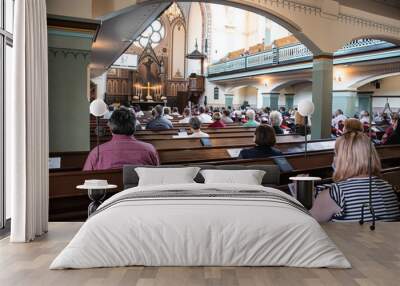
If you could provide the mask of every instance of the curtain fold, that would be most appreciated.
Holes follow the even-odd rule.
[[[30,241],[46,232],[48,228],[48,49],[47,38],[46,5],[45,0],[21,0],[15,2],[14,35],[14,43],[13,54],[14,58],[13,85],[13,94],[6,101],[7,108],[6,123],[6,166],[7,170],[6,187],[11,188],[11,242],[26,242]]]

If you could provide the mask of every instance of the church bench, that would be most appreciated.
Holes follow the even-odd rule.
[[[220,138],[210,139],[214,147],[203,147],[199,138],[151,140],[146,141],[155,146],[159,154],[160,158],[162,164],[194,162],[201,162],[211,160],[236,160],[228,155],[227,149],[236,148],[241,148],[254,146],[253,136],[241,138]],[[82,169],[85,161],[89,152],[87,151],[79,151],[77,152],[54,152],[50,153],[50,157],[61,157],[61,170]],[[277,136],[277,148],[282,149],[283,152],[296,152],[300,152],[304,150],[303,137],[296,135],[292,136]],[[331,147],[333,143],[323,143],[326,142],[334,142],[331,140],[322,140],[317,141],[310,141],[309,148],[310,151],[322,150],[328,148],[322,144],[330,144]]]
[[[87,172],[83,171],[55,172],[50,173],[49,178],[49,196],[50,200],[49,207],[49,211],[50,221],[81,220],[85,220],[87,216],[87,207],[90,202],[85,191],[79,191],[75,189],[77,185],[81,184],[87,179],[107,179],[110,183],[118,185],[117,189],[108,193],[108,197],[123,189],[123,185],[122,170],[107,170],[103,171],[91,171]],[[331,150],[326,152],[315,152],[311,153],[305,158],[303,154],[288,155],[284,156],[292,166],[294,171],[285,173],[281,172],[280,177],[280,184],[277,188],[282,189],[286,189],[289,182],[289,177],[301,174],[308,174],[312,176],[319,176],[325,179],[329,179],[332,174],[331,164],[333,160],[334,153]],[[377,148],[381,158],[383,166],[399,165],[400,155],[400,146],[382,146]],[[270,157],[263,159],[246,159],[236,160],[207,162],[206,165],[257,165],[261,164],[272,165],[276,164]],[[400,168],[389,169],[388,175],[384,174],[383,177],[396,186],[399,186]]]

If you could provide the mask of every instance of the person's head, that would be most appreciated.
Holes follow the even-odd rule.
[[[179,111],[177,107],[173,107],[172,112],[175,113],[179,113]]]
[[[335,169],[333,176],[333,180],[336,182],[358,177],[367,177],[369,174],[369,157],[372,156],[371,172],[373,176],[380,176],[381,166],[380,159],[374,146],[371,146],[370,138],[361,132],[348,132],[336,140],[335,147],[335,157],[334,161]]]
[[[270,114],[270,121],[272,126],[280,126],[282,122],[282,116],[280,112],[276,111],[272,111]]]
[[[164,107],[163,109],[164,115],[169,115],[170,113],[170,108],[168,107]]]
[[[212,111],[212,107],[209,108],[209,107],[206,106],[204,109],[206,110],[204,112],[208,114],[210,112],[210,108],[211,108]]]
[[[246,111],[246,116],[248,119],[249,120],[254,120],[255,118],[255,111],[251,109],[250,109]]]
[[[344,123],[344,130],[343,128],[344,133],[349,132],[363,132],[364,130],[363,125],[358,119],[352,118],[348,118],[350,119],[346,119]]]
[[[205,108],[202,106],[200,106],[199,109],[199,113],[201,114],[205,113]]]
[[[134,114],[128,110],[124,109],[118,109],[120,110],[115,110],[112,114],[108,122],[108,125],[110,129],[113,134],[126,135],[130,136],[134,134],[136,130],[136,119]]]
[[[223,112],[224,117],[229,117],[230,115],[230,111],[227,109],[226,108]]]
[[[183,112],[183,114],[185,117],[189,117],[190,115],[190,109],[189,108],[185,108]]]
[[[199,131],[201,127],[201,123],[200,119],[196,117],[192,117],[189,121],[189,124],[192,130],[197,131]]]
[[[152,113],[154,117],[158,117],[163,115],[163,107],[160,105],[156,105],[153,110]]]
[[[261,146],[266,146],[271,147],[275,145],[276,143],[276,137],[274,129],[270,126],[265,124],[261,124],[256,128],[255,135],[255,141],[256,145]]]
[[[337,116],[344,114],[342,113],[344,112],[340,109],[338,109],[337,111],[336,109],[335,116]]]
[[[218,121],[221,120],[221,116],[222,117],[220,112],[214,112],[212,118],[214,121]]]
[[[367,117],[369,117],[369,112],[364,110],[360,112],[360,118]]]
[[[280,107],[280,112],[284,113],[286,110],[286,108],[284,107]]]

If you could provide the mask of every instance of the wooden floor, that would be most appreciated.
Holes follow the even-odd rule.
[[[7,237],[0,241],[0,286],[8,286],[27,285],[31,286],[44,285],[60,286],[65,285],[71,286],[80,285],[130,285],[143,286],[164,285],[168,286],[191,285],[223,285],[230,286],[241,285],[246,286],[277,285],[344,285],[348,286],[355,285],[369,286],[374,285],[388,286],[393,285],[400,286],[400,223],[378,223],[376,232],[371,232],[367,225],[330,223],[323,227],[354,266],[350,270],[327,269],[307,269],[280,267],[153,267],[136,267],[78,270],[48,270],[48,266],[81,226],[81,223],[51,223],[49,232],[46,236],[28,244],[10,244]]]

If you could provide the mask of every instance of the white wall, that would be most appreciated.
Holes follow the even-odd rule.
[[[382,96],[382,98],[374,98],[373,103],[373,107],[384,107],[387,101],[386,96],[399,96],[398,98],[388,98],[390,105],[392,109],[400,109],[400,80],[400,76],[393,76],[380,80],[380,89],[376,89],[374,85],[369,83],[363,86],[358,89],[360,91],[370,91],[374,93],[374,96]]]
[[[46,0],[47,9],[47,13],[50,14],[67,16],[81,18],[92,18],[92,0]]]
[[[183,25],[176,24],[173,29],[173,35],[172,39],[173,43],[172,48],[172,68],[171,77],[172,75],[173,79],[179,70],[181,77],[185,77],[185,57],[186,53],[185,46],[185,37],[186,33]]]
[[[295,94],[294,99],[294,103],[295,107],[299,102],[303,100],[312,100],[312,88],[311,83],[301,83],[303,84],[298,84],[293,86],[293,93]]]
[[[266,29],[270,30],[271,37],[266,44],[269,44],[276,39],[284,37],[290,34],[289,32],[277,24],[267,19],[263,16],[250,12],[244,10],[226,6],[214,4],[210,4],[212,19],[212,45],[211,49],[212,57],[212,62],[216,62],[227,55],[230,52],[238,50],[243,48],[246,49],[257,44],[262,43],[265,39],[266,33]]]
[[[104,99],[104,96],[106,92],[107,77],[107,73],[105,73],[100,76],[92,79],[92,80],[97,86],[97,98],[102,99]]]
[[[204,43],[202,41],[202,25],[203,21],[200,6],[200,4],[194,1],[191,5],[188,22],[187,41],[188,53],[191,53],[195,48],[195,43],[197,39],[199,51],[203,52],[203,47]],[[189,75],[192,73],[200,74],[201,68],[199,60],[188,60],[188,64],[187,75]]]

